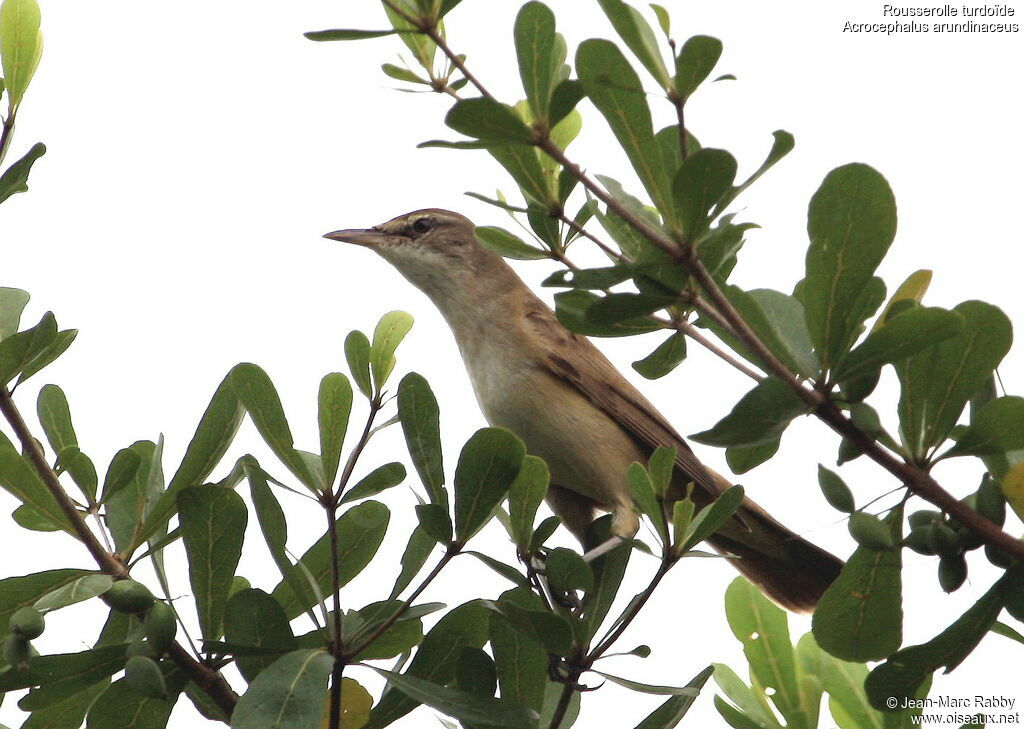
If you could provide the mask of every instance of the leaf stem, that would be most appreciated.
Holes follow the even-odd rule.
[[[0,134],[0,165],[5,158],[12,136],[15,123],[16,111],[12,110],[5,119]]]
[[[102,571],[116,579],[126,579],[129,575],[128,570],[115,556],[106,551],[95,535],[90,529],[48,464],[39,444],[32,434],[11,396],[10,390],[3,385],[0,389],[0,411],[14,431],[26,456],[37,472],[45,486],[69,521],[77,537],[85,546]],[[168,650],[170,657],[184,674],[207,694],[226,715],[230,716],[237,702],[237,695],[223,677],[216,671],[196,660],[177,642],[173,642]]]
[[[591,665],[605,653],[617,641],[647,603],[662,580],[674,564],[667,556],[663,556],[659,568],[648,585],[637,600],[632,603],[620,619],[617,624],[599,643],[587,656],[585,663],[587,667]]]

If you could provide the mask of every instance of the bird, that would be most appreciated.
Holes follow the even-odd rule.
[[[633,462],[645,463],[657,446],[675,447],[676,457],[667,499],[681,500],[692,483],[692,500],[703,508],[733,484],[703,464],[680,434],[586,337],[569,331],[500,256],[480,245],[472,221],[458,213],[430,207],[401,215],[372,228],[336,230],[323,237],[364,247],[380,255],[435,304],[452,331],[483,414],[490,425],[507,429],[522,439],[528,452],[547,461],[551,480],[545,501],[565,526],[584,546],[587,529],[601,512],[611,512],[611,533],[619,540],[633,538],[641,525],[626,471]],[[795,612],[811,612],[844,565],[837,557],[792,532],[746,496],[735,515],[707,541],[774,602]]]

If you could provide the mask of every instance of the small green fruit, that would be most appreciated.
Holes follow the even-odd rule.
[[[43,614],[38,610],[30,606],[26,606],[19,609],[12,614],[9,623],[9,630],[29,640],[39,637],[43,632],[45,628],[45,622]]]
[[[5,662],[16,668],[23,667],[28,661],[31,656],[31,646],[28,639],[23,636],[16,633],[9,633],[4,640],[3,649],[3,655]]]
[[[163,602],[157,601],[152,606],[144,618],[143,625],[144,631],[148,641],[156,652],[161,655],[167,652],[176,635],[177,624],[174,612],[170,606]]]
[[[129,658],[126,664],[125,673],[125,680],[128,686],[147,698],[158,699],[165,699],[167,695],[166,682],[158,664],[150,658],[136,655]]]
[[[135,614],[148,610],[155,603],[155,598],[148,588],[133,580],[127,579],[115,582],[103,596],[106,602],[114,609],[120,612]]]

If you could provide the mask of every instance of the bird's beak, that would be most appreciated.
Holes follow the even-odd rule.
[[[323,236],[325,238],[372,248],[389,241],[393,241],[397,236],[380,229],[374,228],[372,229],[352,229],[340,230],[328,233]]]

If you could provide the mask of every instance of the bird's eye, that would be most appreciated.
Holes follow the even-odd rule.
[[[423,234],[431,230],[434,226],[434,221],[430,218],[419,218],[413,222],[411,227],[413,232],[417,234]]]

